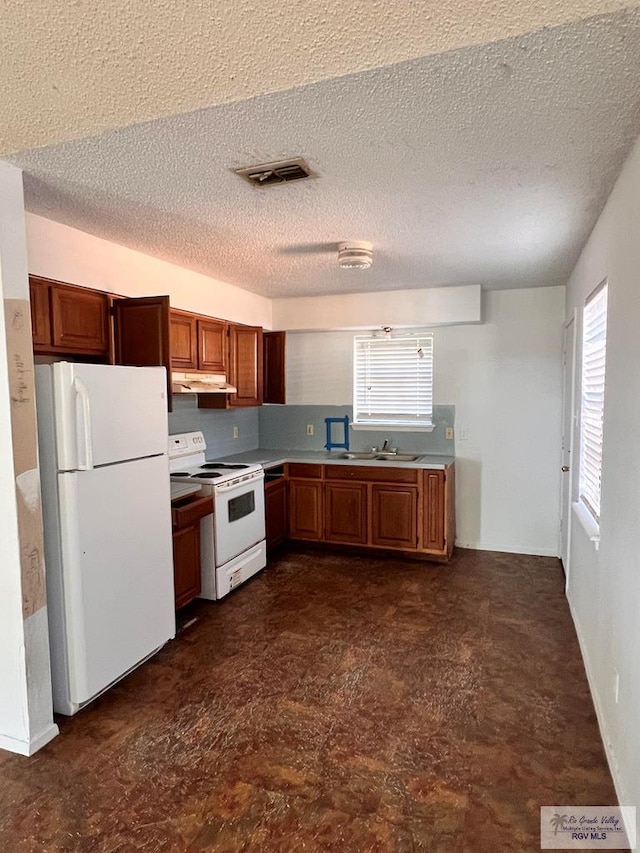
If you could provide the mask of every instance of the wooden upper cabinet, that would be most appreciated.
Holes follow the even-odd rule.
[[[41,353],[93,355],[105,359],[109,352],[109,299],[106,293],[74,286],[32,276],[29,280],[34,351]]]
[[[236,394],[230,395],[230,404],[236,407],[261,405],[262,401],[263,381],[263,353],[262,328],[231,324],[229,328],[229,360],[228,381],[238,389]]]
[[[197,324],[196,319],[193,315],[175,310],[170,310],[170,341],[171,365],[173,369],[183,371],[196,370],[198,366],[197,359]]]
[[[67,288],[53,285],[51,291],[52,345],[66,351],[81,351],[101,353],[108,353],[109,337],[109,323],[108,298],[105,293],[84,290],[76,288]]]
[[[112,309],[114,325],[114,360],[116,364],[139,366],[164,366],[167,372],[168,394],[168,405],[171,410],[171,366],[169,333],[170,319],[169,296],[164,296],[131,299],[127,298],[115,300]]]
[[[48,283],[30,277],[29,284],[31,315],[32,336],[34,347],[41,345],[51,345],[51,324],[49,294],[50,290]]]
[[[200,370],[221,374],[227,372],[227,351],[228,347],[227,326],[225,322],[212,319],[197,319],[197,338],[198,366]]]
[[[282,331],[276,332],[263,332],[263,356],[264,392],[263,403],[286,404],[285,350],[286,346],[286,333]]]

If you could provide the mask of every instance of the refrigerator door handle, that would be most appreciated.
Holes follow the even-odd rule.
[[[78,470],[93,470],[92,441],[90,399],[87,387],[79,377],[75,377],[73,382],[77,400],[79,397],[82,407],[82,420],[84,444],[84,464],[78,463]]]

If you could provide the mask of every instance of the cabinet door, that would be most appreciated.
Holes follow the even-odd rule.
[[[67,352],[86,352],[106,355],[108,352],[109,336],[108,296],[104,293],[88,291],[77,288],[69,288],[51,284],[52,345]]]
[[[167,371],[168,397],[169,410],[171,407],[171,374],[169,331],[169,296],[116,300],[113,305],[114,325],[114,352],[116,364],[139,366],[164,366]]]
[[[396,548],[415,549],[417,545],[417,489],[405,486],[386,485],[372,484],[372,533],[371,540],[372,544]]]
[[[323,510],[322,506],[323,486],[322,482],[318,481],[290,480],[289,485],[289,503],[290,537],[294,539],[315,540],[323,539]]]
[[[428,550],[442,551],[445,545],[445,476],[444,471],[424,471],[424,516],[423,549]]]
[[[286,332],[263,332],[263,356],[264,392],[263,403],[286,404],[286,399],[285,360]]]
[[[196,318],[189,314],[172,310],[170,314],[170,341],[171,365],[173,369],[181,371],[197,370],[197,347]]]
[[[267,549],[271,549],[285,541],[288,531],[288,514],[286,481],[282,479],[266,485],[265,489],[266,541]]]
[[[174,579],[175,595],[175,605],[176,609],[184,606],[200,594],[201,590],[200,545],[200,532],[199,523],[173,532]]]
[[[197,328],[198,334],[198,363],[199,369],[208,371],[212,373],[226,373],[227,367],[227,350],[228,346],[227,331],[227,324],[221,321],[213,320],[198,320]]]
[[[29,284],[31,315],[32,336],[34,347],[41,345],[47,346],[51,344],[51,334],[49,296],[49,283],[30,277]]]
[[[230,402],[232,406],[256,406],[262,404],[262,365],[263,361],[262,344],[262,328],[237,325],[232,325],[230,329],[230,363],[229,367],[230,381],[238,390],[236,394],[231,395]]]
[[[324,538],[328,541],[361,544],[365,544],[367,540],[367,485],[363,483],[325,483],[325,534]]]

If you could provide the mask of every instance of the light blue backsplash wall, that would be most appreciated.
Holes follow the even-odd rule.
[[[259,445],[259,419],[258,408],[241,408],[226,410],[198,409],[196,395],[173,396],[174,411],[169,414],[169,434],[202,430],[207,446],[206,457],[213,460],[236,453],[256,449]],[[238,439],[233,438],[233,426],[238,427]]]
[[[267,449],[323,450],[326,439],[325,417],[348,417],[352,422],[353,412],[352,406],[296,405],[263,405],[259,410],[260,447]],[[390,446],[396,446],[404,451],[453,455],[455,451],[453,439],[445,439],[446,427],[454,427],[455,406],[434,406],[433,415],[436,426],[433,432],[406,432],[349,430],[350,448],[356,450],[365,450],[374,445],[379,446],[388,438]],[[307,424],[313,424],[314,436],[307,436],[306,431]]]

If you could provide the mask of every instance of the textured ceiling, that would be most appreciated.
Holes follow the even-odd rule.
[[[275,0],[259,3],[248,0],[189,0],[38,0],[0,3],[0,155],[75,138],[134,123],[266,93],[470,45],[490,42],[639,4],[640,0],[550,0],[533,3],[523,0],[421,0],[417,2],[389,2],[385,0],[333,0],[328,4],[310,0]]]
[[[263,294],[274,297],[480,283],[493,288],[564,284],[640,126],[640,9],[634,9],[484,45],[478,45],[113,131],[91,138],[21,153],[11,159],[26,170],[27,204],[32,211]],[[232,168],[298,155],[306,156],[319,179],[257,190],[232,173]],[[336,243],[349,238],[374,242],[374,265],[370,271],[341,271],[336,266]]]

